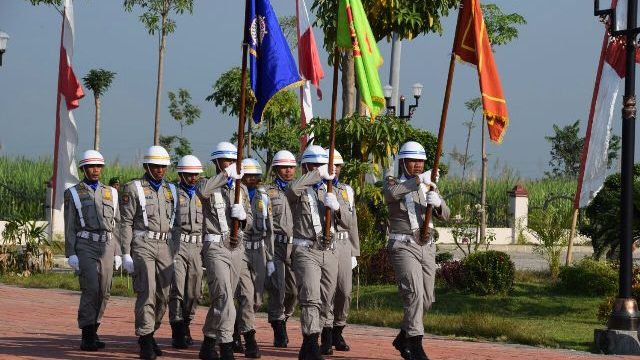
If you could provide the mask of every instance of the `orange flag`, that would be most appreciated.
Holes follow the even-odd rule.
[[[493,55],[480,5],[479,0],[463,0],[459,12],[453,52],[459,60],[475,65],[478,71],[484,114],[487,120],[488,128],[491,141],[501,143],[509,121],[507,107],[497,69]]]

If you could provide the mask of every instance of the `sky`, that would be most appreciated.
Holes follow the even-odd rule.
[[[507,13],[518,12],[529,24],[521,26],[519,38],[509,44],[496,48],[495,57],[508,105],[511,122],[501,145],[488,144],[489,175],[497,175],[506,165],[523,178],[540,178],[548,168],[550,146],[545,137],[553,135],[552,125],[567,126],[579,118],[585,130],[604,26],[593,15],[593,2],[588,0],[493,0]],[[75,0],[75,39],[73,66],[79,79],[96,67],[117,72],[113,85],[102,98],[101,151],[108,161],[135,163],[152,141],[155,101],[157,61],[157,37],[150,36],[138,19],[140,9],[127,14],[119,0]],[[30,158],[49,156],[53,153],[61,15],[53,8],[46,6],[32,7],[28,0],[0,0],[0,30],[9,34],[10,38],[0,71],[0,156],[24,156]],[[160,132],[164,135],[179,134],[179,124],[169,116],[167,92],[186,87],[202,111],[201,118],[183,133],[191,142],[196,156],[205,161],[217,142],[228,140],[237,127],[237,120],[223,114],[212,104],[203,99],[212,92],[212,85],[220,75],[231,67],[240,65],[243,10],[243,0],[196,0],[193,14],[175,15],[176,31],[168,37],[165,61]],[[423,94],[411,124],[437,134],[457,12],[453,11],[443,22],[444,33],[423,35],[402,44],[400,92],[412,103],[411,86],[417,82],[424,84]],[[471,66],[458,65],[455,72],[444,144],[445,152],[464,149],[467,133],[463,123],[470,120],[471,114],[464,106],[464,102],[479,95],[477,72]],[[86,96],[74,113],[79,130],[78,154],[93,145],[94,105],[92,92],[85,90]],[[480,173],[480,129],[476,126],[471,135],[470,148],[475,162],[474,173]],[[390,44],[383,40],[378,44],[386,63],[379,69],[383,85],[389,82]],[[295,14],[295,0],[271,0],[278,17]],[[331,96],[325,96],[323,101],[314,103],[315,115],[329,118]],[[326,63],[327,53],[320,49],[326,76],[322,83],[324,94],[330,94],[331,70]],[[621,134],[619,105],[614,116],[614,133]],[[319,28],[315,32],[320,47],[323,37]],[[640,162],[640,150],[636,146],[635,159]]]

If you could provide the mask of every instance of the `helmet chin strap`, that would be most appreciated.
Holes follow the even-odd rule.
[[[153,180],[157,182],[162,181],[157,179],[156,178],[152,173],[147,163],[146,162],[143,166],[147,173]]]
[[[402,169],[403,167],[405,177],[410,177],[411,175],[406,167],[406,163],[404,159],[402,159]]]

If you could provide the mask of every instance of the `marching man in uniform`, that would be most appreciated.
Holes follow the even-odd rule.
[[[267,280],[269,296],[268,307],[268,319],[274,331],[274,347],[287,347],[288,339],[286,328],[286,321],[292,315],[297,303],[297,289],[291,261],[291,254],[293,246],[293,217],[285,192],[290,183],[294,179],[297,163],[294,155],[286,150],[280,150],[273,156],[272,166],[275,176],[273,185],[265,185],[272,211],[272,220],[274,241],[273,260],[275,271],[269,275]]]
[[[332,346],[338,351],[349,351],[350,349],[342,334],[345,327],[351,302],[352,284],[352,271],[357,265],[357,258],[360,254],[360,246],[354,192],[350,186],[338,181],[344,161],[340,153],[334,149],[335,178],[333,180],[333,190],[337,197],[340,207],[339,211],[335,212],[335,233],[336,253],[338,257],[338,267],[334,300],[323,304],[323,312],[326,318],[321,338],[321,350],[323,355],[332,355]]]
[[[69,265],[79,274],[81,294],[78,312],[78,324],[82,331],[81,351],[95,351],[106,346],[98,339],[97,332],[109,298],[114,262],[117,270],[122,264],[120,245],[114,236],[115,222],[119,218],[118,205],[118,191],[99,182],[102,169],[105,163],[102,155],[96,150],[86,150],[78,165],[85,175],[81,182],[64,192],[65,250]]]
[[[246,187],[241,185],[241,200],[239,204],[234,204],[235,181],[243,177],[242,171],[239,175],[236,169],[237,149],[232,143],[220,142],[211,154],[211,159],[216,168],[217,176],[207,179],[202,179],[197,183],[196,192],[203,204],[204,224],[204,242],[202,252],[202,260],[207,272],[207,279],[211,304],[203,327],[204,339],[198,357],[205,360],[220,359],[234,359],[233,350],[233,336],[236,311],[233,301],[234,293],[238,283],[238,270],[242,265],[244,254],[243,238],[245,233],[251,228],[253,220]],[[240,221],[237,243],[232,243],[231,234],[234,219]],[[216,340],[219,344],[220,356],[215,349]]]
[[[162,146],[151,146],[145,153],[143,161],[144,176],[126,184],[120,200],[121,218],[121,234],[124,254],[123,259],[125,271],[133,275],[134,289],[137,295],[135,307],[135,332],[139,337],[140,359],[153,359],[163,354],[154,338],[154,332],[160,327],[162,319],[166,311],[173,274],[174,255],[180,239],[172,239],[171,231],[178,232],[181,224],[175,218],[180,218],[177,191],[175,185],[165,182],[164,177],[171,158]]]
[[[297,283],[301,313],[300,319],[303,336],[303,342],[299,354],[299,358],[313,360],[322,359],[318,342],[318,338],[326,321],[321,310],[322,304],[332,301],[334,296],[338,262],[333,239],[325,239],[324,232],[325,206],[334,211],[338,211],[340,206],[334,193],[327,193],[323,180],[333,181],[335,175],[328,172],[328,154],[322,147],[315,145],[310,145],[303,154],[301,164],[304,175],[287,188],[286,193],[293,215],[293,239],[292,262]]]
[[[203,274],[201,257],[203,216],[201,200],[196,196],[196,185],[203,170],[201,163],[198,158],[192,155],[186,155],[180,159],[177,165],[177,169],[180,180],[178,190],[178,203],[180,216],[175,222],[179,224],[172,236],[178,241],[173,242],[179,247],[176,251],[174,266],[174,276],[170,292],[169,309],[170,322],[172,329],[172,347],[180,349],[186,349],[192,342],[189,326],[194,317],[202,291],[202,278]]]
[[[262,303],[262,299],[266,277],[272,274],[275,270],[273,260],[273,233],[270,201],[264,188],[259,185],[262,169],[257,160],[250,158],[242,160],[242,169],[244,173],[242,183],[247,187],[253,216],[253,226],[247,233],[244,241],[245,255],[242,265],[239,270],[239,281],[237,289],[239,306],[236,316],[236,321],[238,334],[244,334],[246,348],[242,350],[246,358],[260,358],[261,354],[255,339],[255,313]],[[241,339],[233,339],[238,342],[241,348]]]
[[[428,360],[427,356],[422,346],[424,331],[423,319],[424,311],[429,309],[435,300],[434,287],[436,269],[435,258],[435,248],[432,231],[430,239],[425,244],[421,238],[421,227],[424,222],[427,206],[432,205],[434,216],[446,220],[451,213],[436,189],[436,185],[431,182],[431,171],[424,172],[425,150],[419,143],[411,141],[401,146],[398,156],[401,175],[399,179],[388,177],[385,182],[384,191],[384,198],[389,210],[389,233],[388,248],[399,291],[404,303],[404,314],[400,332],[393,342],[394,346],[405,360]],[[431,222],[428,227],[433,228]]]

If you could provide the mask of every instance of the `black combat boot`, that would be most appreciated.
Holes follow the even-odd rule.
[[[185,349],[189,346],[187,342],[185,336],[185,322],[181,321],[170,323],[172,331],[172,347],[178,349]]]
[[[422,343],[423,336],[419,335],[420,336],[416,336],[408,338],[407,341],[409,343],[410,351],[412,356],[412,360],[429,360],[423,348]]]
[[[394,348],[396,348],[400,353],[401,357],[405,360],[412,360],[411,352],[406,338],[406,332],[403,330],[401,330],[394,340],[393,343]]]
[[[94,325],[88,325],[82,328],[82,337],[81,342],[80,349],[84,351],[97,351],[99,348],[96,342],[95,327]]]
[[[185,320],[185,340],[188,345],[192,345],[193,344],[193,340],[191,336],[190,329],[190,322],[189,320]]]
[[[287,348],[287,341],[285,337],[285,321],[281,320],[270,321],[274,334],[274,338],[273,343],[274,347],[283,348]]]
[[[304,358],[307,352],[308,348],[308,337],[303,335],[303,340],[298,356],[298,360],[304,360]]]
[[[242,343],[242,339],[239,331],[237,327],[234,327],[233,340],[232,344],[233,352],[236,353],[244,353],[244,348]]]
[[[153,348],[154,353],[158,356],[162,356],[163,354],[163,352],[159,347],[154,337],[155,331],[151,333],[151,337]]]
[[[140,346],[140,358],[147,360],[154,360],[157,356],[153,348],[153,334],[149,334],[140,336],[138,342]]]
[[[199,359],[204,360],[216,360],[220,359],[215,347],[216,343],[216,339],[205,336],[200,349],[199,354]]]
[[[230,343],[222,343],[218,346],[220,346],[220,359],[225,360],[235,360],[233,346],[233,342],[228,342]]]
[[[333,345],[337,351],[350,351],[350,347],[349,346],[344,339],[342,333],[345,327],[346,326],[335,326],[334,324],[332,335],[332,339]]]
[[[261,358],[261,353],[255,338],[256,331],[253,329],[243,334],[245,341],[245,350],[244,355],[248,358]]]
[[[332,343],[332,328],[330,327],[324,327],[321,334],[321,341],[320,350],[322,355],[331,355],[333,354]]]
[[[303,348],[301,348],[301,353],[302,357],[298,357],[303,360],[325,360],[321,353],[318,343],[318,339],[320,335],[319,333],[314,333],[316,334],[304,335],[303,344]]]
[[[102,349],[105,348],[106,344],[100,340],[97,334],[98,329],[100,325],[100,323],[96,323],[95,326],[95,339],[98,349]]]
[[[284,339],[286,344],[288,345],[289,341],[288,335],[287,333],[286,324],[289,317],[287,316],[286,316],[284,321],[282,325],[282,331],[284,335]]]

